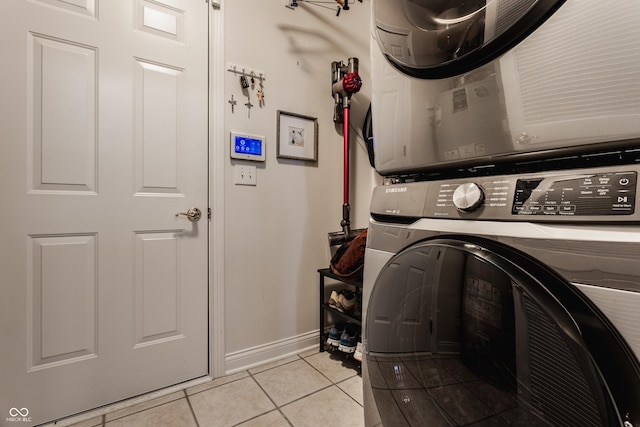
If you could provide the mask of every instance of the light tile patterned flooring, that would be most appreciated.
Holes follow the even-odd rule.
[[[208,382],[135,405],[111,411],[101,410],[102,414],[71,425],[75,427],[136,427],[140,426],[221,427],[231,426],[246,427],[324,427],[331,424],[352,427],[364,426],[362,391],[362,380],[357,362],[340,352],[320,352],[316,350],[303,353],[265,365]]]

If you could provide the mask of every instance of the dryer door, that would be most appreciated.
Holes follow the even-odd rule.
[[[476,68],[487,63],[517,44],[532,32],[562,4],[564,0],[415,0],[374,0],[375,29],[380,48],[392,63],[406,73],[415,77],[428,78],[450,77]]]
[[[395,255],[381,271],[371,291],[365,322],[365,354],[363,370],[366,426],[558,426],[603,427],[640,425],[640,366],[621,336],[601,312],[581,293],[543,265],[518,251],[493,241],[467,236],[454,236],[422,241]]]

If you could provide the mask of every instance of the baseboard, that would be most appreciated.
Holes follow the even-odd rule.
[[[315,330],[304,334],[276,341],[251,348],[231,353],[225,355],[225,367],[226,375],[249,369],[308,350],[319,347],[319,330]]]

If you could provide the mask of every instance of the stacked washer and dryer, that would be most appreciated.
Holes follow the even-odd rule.
[[[363,303],[363,376],[366,426],[547,426],[640,427],[640,210],[636,203],[640,168],[640,6],[636,0],[599,1],[589,0],[372,0],[372,107],[375,165],[387,184],[374,189],[365,260]]]

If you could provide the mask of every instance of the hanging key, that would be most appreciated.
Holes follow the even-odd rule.
[[[258,105],[258,106],[262,107],[263,105],[264,95],[262,89],[258,89],[257,93]]]
[[[260,78],[259,81],[259,88],[257,92],[258,104],[260,107],[264,106],[264,90],[262,82],[262,78]]]
[[[243,76],[240,76],[240,81],[242,89],[247,89],[249,86],[249,84],[245,75],[241,75]]]

